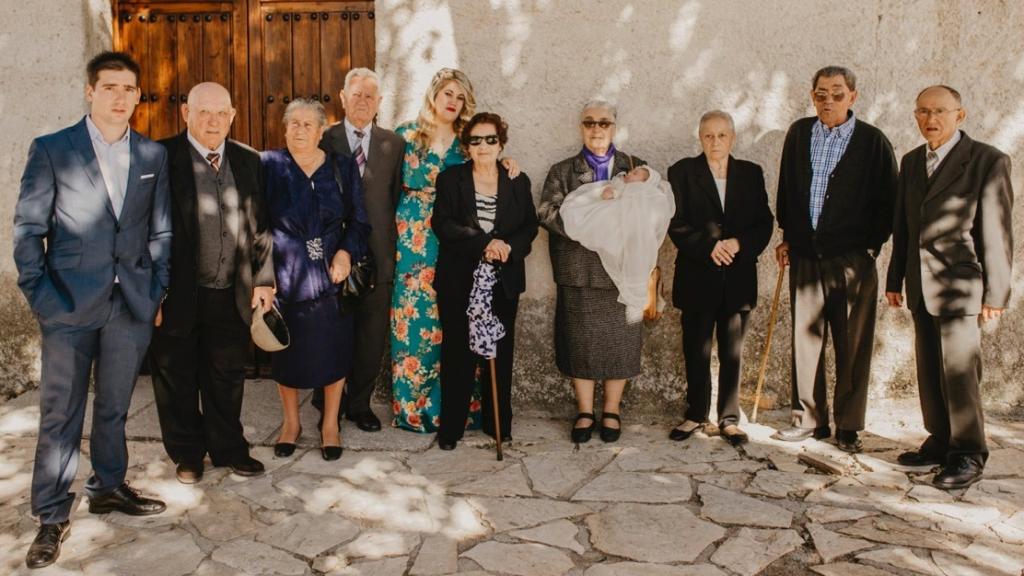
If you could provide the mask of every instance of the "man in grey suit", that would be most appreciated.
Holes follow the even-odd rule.
[[[958,128],[966,116],[959,92],[945,85],[928,87],[918,95],[914,115],[926,143],[905,155],[901,163],[894,229],[894,249],[887,276],[886,297],[890,306],[901,307],[903,286],[914,322],[918,386],[925,428],[930,435],[919,449],[901,454],[897,460],[904,465],[942,465],[932,484],[941,489],[965,488],[980,479],[987,456],[979,382],[981,377],[980,324],[998,318],[1008,305],[1011,290],[1012,242],[1012,191],[1009,156],[991,146],[974,140]]]
[[[35,139],[30,148],[15,211],[13,242],[20,287],[39,322],[42,336],[42,368],[40,386],[40,422],[31,489],[31,508],[42,524],[25,560],[28,567],[37,568],[54,563],[69,529],[69,515],[76,495],[68,491],[75,478],[91,371],[96,375],[90,453],[93,470],[85,485],[91,513],[119,512],[144,516],[164,511],[163,502],[142,497],[125,483],[128,459],[124,425],[138,371],[149,342],[157,309],[168,285],[171,230],[166,152],[162,146],[129,129],[129,121],[139,98],[139,66],[125,53],[103,52],[88,62],[85,95],[91,109],[88,115],[72,127]]]
[[[392,292],[397,237],[395,212],[402,186],[402,170],[405,141],[394,133],[374,124],[381,99],[377,73],[366,68],[355,68],[348,72],[340,95],[346,118],[326,131],[320,145],[324,150],[348,156],[354,156],[363,180],[365,204],[372,228],[369,244],[376,263],[376,288],[363,301],[354,314],[354,363],[341,411],[362,430],[370,432],[381,430],[381,423],[371,410],[370,402],[388,339],[390,299]],[[315,390],[313,402],[320,409],[323,401],[323,390]]]

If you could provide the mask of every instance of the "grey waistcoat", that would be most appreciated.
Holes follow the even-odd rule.
[[[199,250],[197,261],[197,281],[201,287],[221,289],[232,287],[234,278],[236,253],[240,220],[239,215],[239,197],[232,171],[226,155],[221,160],[219,172],[215,172],[209,164],[194,147],[190,146],[196,186],[196,198]]]

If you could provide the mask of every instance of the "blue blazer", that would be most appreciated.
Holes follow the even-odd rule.
[[[115,216],[84,119],[75,125],[32,141],[15,211],[13,241],[19,286],[40,323],[88,327],[102,325],[107,318],[116,274],[126,304],[134,318],[151,323],[169,283],[172,232],[166,149],[133,130],[129,138],[131,155],[127,189],[120,218]]]

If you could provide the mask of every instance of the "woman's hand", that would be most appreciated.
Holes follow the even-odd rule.
[[[510,245],[504,241],[499,239],[492,239],[484,250],[484,257],[485,261],[490,262],[498,261],[503,262],[507,262],[511,249]]]
[[[719,266],[727,266],[731,264],[739,250],[739,242],[734,238],[717,241],[711,252],[710,256],[713,262]]]
[[[349,275],[351,271],[351,256],[346,250],[338,250],[333,258],[329,268],[330,280],[335,284],[339,284],[345,280]]]
[[[501,160],[502,166],[508,171],[510,179],[515,179],[521,172],[520,167],[517,161],[511,158],[507,157]]]

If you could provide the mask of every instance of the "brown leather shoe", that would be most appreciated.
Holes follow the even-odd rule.
[[[43,568],[54,563],[59,557],[62,542],[70,535],[70,521],[65,521],[57,523],[42,524],[39,528],[37,535],[28,550],[26,557],[26,566],[31,569]]]
[[[202,479],[204,472],[204,463],[201,461],[196,462],[183,460],[176,465],[176,477],[179,482],[183,484],[194,484],[198,482]]]

